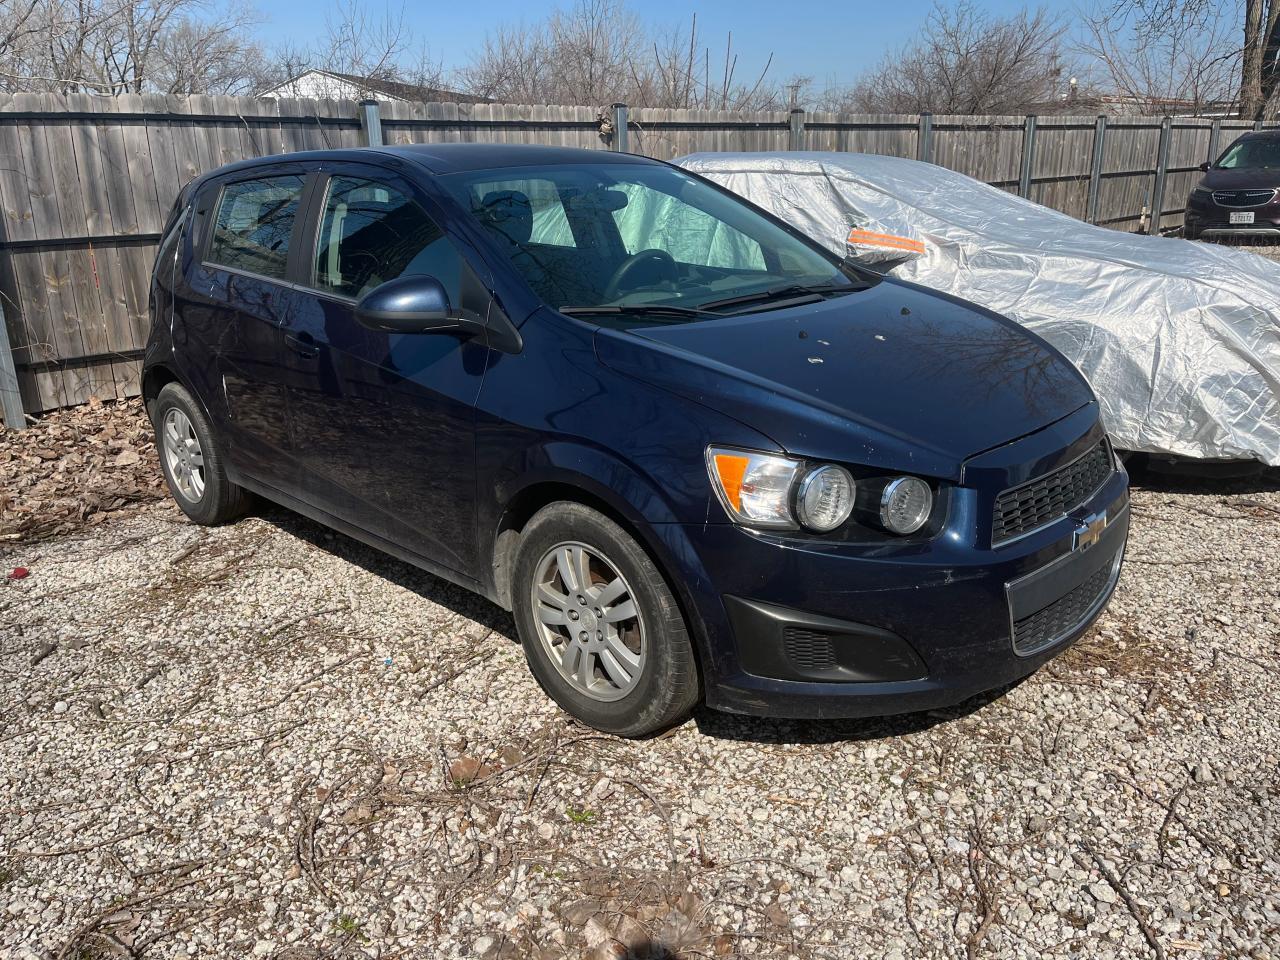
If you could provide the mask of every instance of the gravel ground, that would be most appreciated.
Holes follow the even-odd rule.
[[[128,513],[38,539],[0,539],[0,570],[28,567],[28,577],[0,581],[0,955],[6,958],[205,957],[742,957],[783,958],[1050,957],[1280,957],[1280,476],[1211,484],[1152,479],[1135,490],[1130,557],[1113,604],[1090,635],[1023,684],[950,710],[883,720],[821,723],[752,720],[705,712],[654,740],[626,742],[574,725],[541,694],[525,667],[509,616],[478,598],[284,511],[269,508],[233,526],[208,530],[189,525],[169,502],[131,503]]]

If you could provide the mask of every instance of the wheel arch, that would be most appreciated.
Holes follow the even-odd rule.
[[[161,390],[170,383],[175,383],[182,387],[194,400],[211,424],[215,423],[208,405],[200,394],[178,373],[174,364],[164,361],[159,361],[145,366],[141,381],[141,395],[149,417],[153,414],[152,407]]]
[[[493,540],[492,567],[493,599],[506,610],[512,610],[512,569],[522,533],[529,521],[548,505],[560,502],[577,503],[595,510],[616,523],[645,551],[671,590],[692,638],[695,661],[701,679],[704,670],[706,633],[692,596],[669,547],[642,515],[613,491],[587,476],[567,474],[531,482],[517,490],[508,500],[501,514]],[[671,533],[679,530],[679,524],[663,524]]]

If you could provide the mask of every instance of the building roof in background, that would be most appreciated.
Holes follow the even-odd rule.
[[[1210,102],[1158,97],[1140,97],[1131,95],[1082,93],[1030,106],[1028,112],[1043,115],[1071,115],[1102,114],[1113,116],[1191,117],[1228,119],[1238,117],[1238,105],[1232,102]]]
[[[425,102],[490,103],[492,99],[439,87],[427,86],[380,78],[366,77],[312,68],[259,94],[264,97],[277,97],[294,96],[299,89],[332,87],[332,96],[357,98],[365,95],[395,101]]]

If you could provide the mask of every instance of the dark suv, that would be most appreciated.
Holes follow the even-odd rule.
[[[1201,165],[1206,174],[1190,194],[1185,215],[1184,236],[1189,239],[1212,238],[1263,238],[1280,239],[1280,131],[1248,132],[1231,144],[1215,163]]]
[[[1128,526],[1127,477],[1114,457],[1087,382],[1045,341],[990,311],[896,280],[867,275],[733,194],[668,164],[616,153],[501,145],[442,145],[301,154],[237,163],[184,188],[163,235],[152,286],[153,328],[145,358],[144,391],[172,494],[193,521],[216,524],[238,516],[252,491],[475,591],[512,612],[532,672],[555,701],[588,724],[625,736],[669,725],[697,703],[744,713],[821,717],[892,713],[948,704],[1025,676],[1080,635],[1105,605],[1118,578]]]

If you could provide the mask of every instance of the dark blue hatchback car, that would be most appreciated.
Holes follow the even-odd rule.
[[[1086,381],[1047,343],[991,311],[844,263],[768,214],[703,179],[660,162],[615,153],[501,145],[427,145],[289,155],[226,166],[187,185],[173,210],[155,268],[143,387],[171,491],[193,521],[218,524],[238,515],[253,492],[478,592],[512,612],[532,671],[548,694],[575,716],[599,729],[636,736],[674,722],[698,702],[735,712],[816,718],[884,714],[945,705],[1025,676],[1082,634],[1112,595],[1128,535],[1127,486]]]

